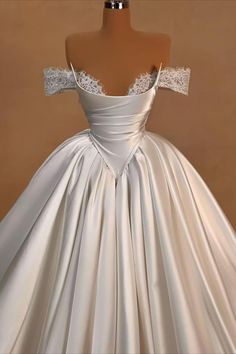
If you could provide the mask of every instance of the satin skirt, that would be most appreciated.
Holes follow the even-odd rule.
[[[89,138],[89,129],[85,129],[66,140],[53,151],[35,173],[27,186],[0,224],[0,353],[14,353],[21,354],[40,353],[45,354],[80,353],[107,354],[118,353],[207,354],[236,353],[236,236],[232,226],[204,181],[188,160],[175,146],[162,136],[146,130],[142,141],[117,181]]]

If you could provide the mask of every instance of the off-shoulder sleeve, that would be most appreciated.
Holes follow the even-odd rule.
[[[188,67],[166,67],[161,70],[161,71],[158,85],[162,87],[168,88],[174,91],[181,93],[185,95],[188,95],[189,87],[190,75],[191,69]]]
[[[72,73],[69,69],[61,68],[49,67],[43,69],[44,87],[44,92],[46,96],[57,94],[64,92],[65,90],[74,89],[76,88],[76,83]]]

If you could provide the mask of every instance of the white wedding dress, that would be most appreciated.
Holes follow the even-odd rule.
[[[145,125],[158,89],[164,87],[176,92],[188,95],[190,67],[167,67],[141,74],[129,88],[126,96],[108,96],[101,83],[83,70],[75,70],[71,63],[71,69],[55,67],[44,68],[45,95],[53,95],[69,90],[76,90],[90,127],[70,137],[55,148],[35,173],[27,186],[0,224],[0,353],[81,354],[146,353],[161,354],[207,354],[236,353],[236,236],[233,228],[209,189],[194,167],[172,143],[163,137],[146,129]]]

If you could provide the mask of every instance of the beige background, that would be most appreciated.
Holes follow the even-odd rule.
[[[146,127],[166,137],[186,156],[205,181],[223,210],[232,224],[236,229],[236,190],[235,186],[236,174],[235,162],[236,128],[235,116],[236,110],[235,88],[236,82],[236,1],[164,1],[132,0],[130,4],[132,19],[132,26],[136,29],[149,32],[161,32],[168,33],[172,39],[171,65],[191,66],[189,97],[167,90],[159,90]],[[86,118],[77,100],[77,94],[73,91],[46,97],[43,90],[43,68],[51,66],[66,67],[64,40],[67,35],[74,32],[92,31],[100,28],[102,19],[103,1],[96,0],[76,1],[35,1],[0,1],[1,52],[0,61],[1,133],[1,144],[0,219],[4,216],[13,205],[41,164],[57,145],[77,132],[88,127]]]

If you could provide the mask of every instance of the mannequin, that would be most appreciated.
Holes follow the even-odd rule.
[[[135,30],[131,27],[129,2],[120,1],[111,0],[104,2],[103,17],[102,26],[99,31],[79,33],[72,34],[66,37],[65,44],[67,65],[71,69],[70,63],[71,61],[75,70],[84,70],[101,82],[108,95],[126,95],[128,88],[141,73],[150,72],[155,68],[158,68],[162,61],[162,68],[169,65],[171,38],[166,34],[161,33],[157,34],[153,33],[147,33]],[[113,8],[115,2],[117,7],[119,4],[121,8]]]

